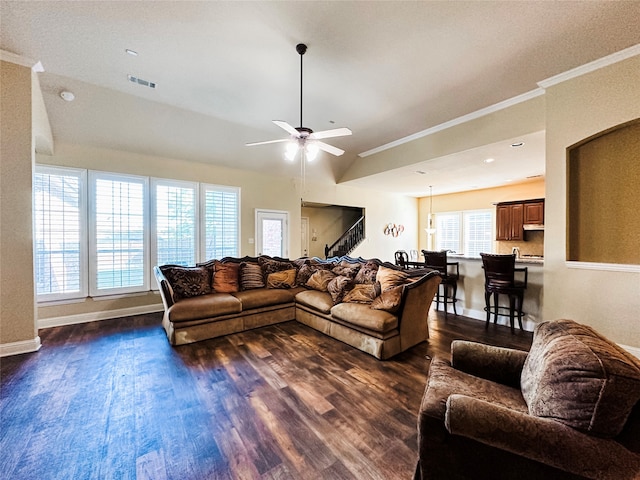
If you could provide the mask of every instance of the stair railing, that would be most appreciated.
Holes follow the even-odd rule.
[[[330,246],[325,245],[325,257],[327,258],[337,256],[343,256],[348,254],[352,251],[363,241],[365,236],[364,231],[364,216],[362,216]]]

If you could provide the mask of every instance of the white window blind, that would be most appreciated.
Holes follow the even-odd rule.
[[[33,184],[36,293],[39,301],[57,300],[83,297],[87,294],[86,281],[86,257],[85,192],[86,176],[85,171],[81,170],[52,167],[36,166]]]
[[[197,226],[197,184],[189,182],[177,182],[169,180],[154,179],[152,185],[153,230],[154,236],[154,265],[174,264],[187,266],[196,264]]]
[[[144,177],[125,176],[100,172],[90,172],[90,185],[91,193],[90,215],[91,220],[90,245],[91,262],[90,293],[95,296],[99,295],[134,292],[148,289],[148,276],[147,272],[148,258],[147,250],[148,240],[146,222],[148,179]]]
[[[202,185],[202,203],[204,207],[204,228],[203,255],[205,260],[218,259],[228,256],[238,256],[239,248],[239,188],[210,185]]]
[[[487,210],[485,211],[467,211],[463,212],[464,222],[464,242],[464,255],[472,257],[479,257],[481,253],[492,253],[492,228],[493,218],[492,211]]]
[[[436,250],[449,250],[453,253],[461,253],[461,235],[460,213],[441,213],[436,215]]]

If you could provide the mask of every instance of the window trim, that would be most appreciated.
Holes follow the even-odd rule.
[[[495,250],[495,209],[469,209],[467,210],[451,211],[435,213],[436,221],[436,231],[434,241],[435,248],[440,248],[438,244],[438,236],[440,229],[438,226],[438,215],[458,216],[458,230],[459,238],[458,242],[460,251],[456,251],[455,254],[469,258],[481,258],[478,256],[474,256],[468,255],[468,249],[465,240],[465,216],[472,213],[490,213],[491,235],[491,248],[489,253],[493,253]]]

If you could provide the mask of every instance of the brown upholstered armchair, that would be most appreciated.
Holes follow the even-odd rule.
[[[598,334],[592,328],[567,320],[540,323],[536,328],[531,351],[527,352],[463,341],[452,342],[451,360],[435,357],[431,363],[428,382],[421,405],[418,422],[419,459],[414,479],[518,479],[596,479],[619,480],[640,479],[640,360]]]

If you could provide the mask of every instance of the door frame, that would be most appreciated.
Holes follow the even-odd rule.
[[[284,220],[284,226],[282,230],[282,247],[283,249],[282,258],[288,258],[289,252],[289,224],[290,226],[289,217],[289,211],[266,209],[262,209],[256,208],[255,213],[255,256],[261,255],[262,245],[262,233],[261,224],[262,220],[270,218],[281,220]]]

